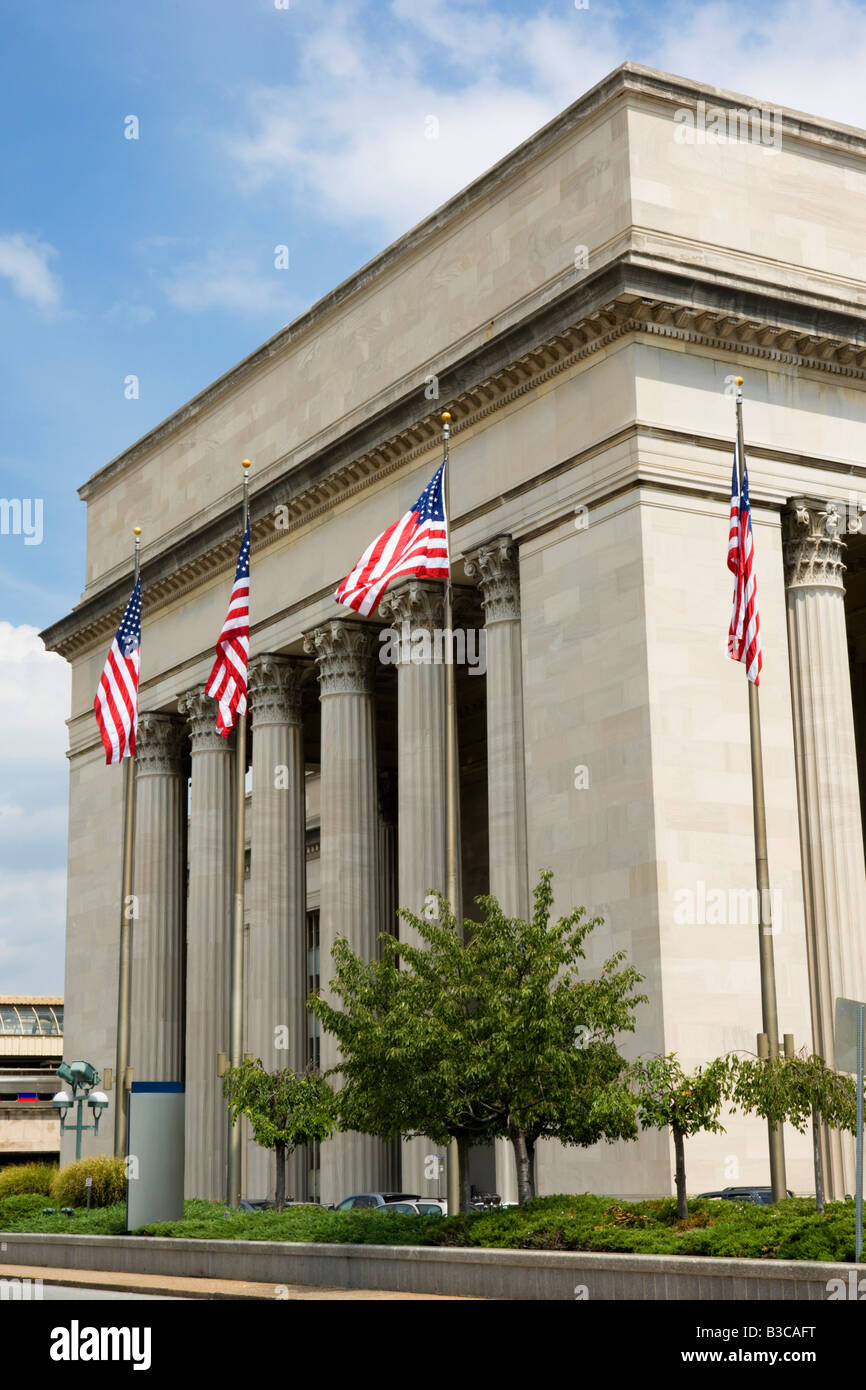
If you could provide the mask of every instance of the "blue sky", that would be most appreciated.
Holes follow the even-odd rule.
[[[85,509],[75,491],[86,478],[544,123],[620,62],[629,59],[861,126],[865,125],[866,10],[852,0],[770,3],[756,10],[732,4],[540,3],[428,0],[327,3],[305,0],[198,0],[125,5],[99,0],[65,6],[5,2],[2,15],[0,253],[0,496],[43,499],[43,543],[0,534],[0,731],[0,957],[0,993],[62,989],[66,675],[62,661],[42,655],[33,633],[69,610],[83,588]],[[39,751],[25,763],[16,761],[21,719],[30,720]],[[289,270],[274,269],[274,247],[289,246]],[[124,379],[139,377],[139,399],[125,399]],[[41,695],[25,709],[21,691],[36,683]],[[124,138],[129,115],[139,122],[139,139]],[[440,122],[437,140],[424,137],[430,115]]]

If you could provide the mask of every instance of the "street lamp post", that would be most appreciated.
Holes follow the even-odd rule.
[[[94,1089],[100,1079],[96,1068],[88,1062],[79,1060],[70,1063],[62,1062],[58,1069],[58,1076],[71,1087],[72,1096],[65,1090],[59,1091],[53,1098],[53,1104],[59,1110],[61,1134],[66,1130],[66,1116],[71,1106],[75,1107],[76,1160],[81,1158],[81,1144],[83,1132],[98,1133],[100,1115],[110,1102],[104,1091]],[[93,1114],[94,1123],[88,1126],[83,1123],[85,1104],[89,1106]]]

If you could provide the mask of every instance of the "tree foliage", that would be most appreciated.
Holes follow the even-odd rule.
[[[327,1080],[314,1068],[300,1073],[289,1068],[267,1073],[260,1059],[248,1060],[228,1070],[223,1077],[223,1088],[232,1125],[243,1115],[249,1120],[256,1142],[263,1147],[276,1150],[276,1204],[280,1211],[285,1205],[285,1159],[301,1144],[325,1140],[332,1134],[336,1124],[336,1105],[334,1093]]]
[[[724,1133],[719,1117],[731,1084],[731,1062],[727,1056],[718,1058],[688,1074],[682,1069],[675,1053],[667,1055],[637,1059],[631,1066],[630,1074],[635,1091],[638,1118],[643,1128],[670,1128],[675,1145],[677,1209],[680,1219],[687,1219],[687,1211],[684,1139],[703,1131]]]
[[[614,1045],[617,1033],[634,1029],[634,1008],[646,998],[634,992],[641,977],[620,952],[607,959],[596,979],[584,979],[578,974],[585,938],[601,921],[587,918],[582,907],[552,922],[552,875],[545,872],[534,891],[534,913],[528,921],[506,916],[493,895],[477,899],[483,920],[465,921],[461,932],[447,901],[437,894],[438,914],[434,920],[401,911],[420,945],[382,935],[382,959],[364,963],[342,939],[333,948],[335,975],[331,983],[339,1008],[317,995],[309,1002],[325,1030],[337,1035],[343,1084],[339,1098],[341,1126],[383,1137],[425,1135],[442,1144],[455,1137],[461,1147],[461,1173],[470,1145],[507,1135],[514,1145],[521,1202],[533,1196],[533,1154],[538,1138],[554,1137],[569,1145],[636,1137],[633,1103],[622,1080],[625,1064]]]
[[[805,1048],[792,1056],[780,1055],[770,1061],[751,1055],[737,1055],[732,1060],[732,1084],[730,1099],[734,1107],[744,1112],[757,1114],[774,1124],[789,1122],[802,1134],[813,1117],[813,1110],[827,1126],[852,1132],[856,1132],[856,1084],[853,1078],[833,1070],[822,1057],[807,1052]]]

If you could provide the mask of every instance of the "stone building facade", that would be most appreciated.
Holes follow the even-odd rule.
[[[334,603],[333,592],[366,544],[417,497],[440,459],[440,410],[452,411],[452,548],[464,623],[487,631],[486,672],[458,671],[463,901],[489,890],[520,912],[542,867],[552,868],[558,908],[582,903],[605,919],[592,940],[589,969],[620,948],[644,974],[647,995],[628,1053],[675,1052],[690,1067],[732,1048],[754,1049],[760,1006],[745,672],[725,655],[732,582],[724,564],[734,430],[732,377],[743,376],[764,663],[761,698],[780,1029],[831,1059],[834,996],[866,997],[866,897],[861,806],[866,777],[866,546],[858,530],[866,467],[866,259],[866,134],[788,110],[771,113],[779,139],[770,146],[737,116],[753,102],[628,64],[92,478],[80,491],[88,509],[86,586],[79,605],[44,635],[72,663],[66,1029],[74,1054],[113,1063],[122,790],[118,768],[106,769],[90,705],[128,589],[131,526],[143,526],[143,625],[135,879],[133,1066],[137,1078],[186,1081],[188,1193],[223,1196],[226,1136],[215,1061],[227,1049],[233,745],[217,737],[203,687],[226,606],[240,533],[241,457],[252,457],[252,574],[245,1048],[275,1066],[334,1056],[328,1039],[313,1038],[301,1001],[339,933],[364,952],[445,877],[444,667],[378,661],[383,626],[441,626],[441,585],[405,582],[372,619],[361,621]],[[673,1162],[667,1136],[650,1133],[634,1143],[571,1151],[549,1143],[538,1158],[540,1191],[670,1192]],[[395,1147],[344,1135],[294,1165],[289,1190],[330,1200],[390,1182],[433,1191],[422,1175],[423,1140]],[[688,1143],[689,1190],[768,1180],[765,1126],[732,1116],[725,1134]],[[476,1185],[514,1194],[508,1153],[477,1153]],[[812,1187],[810,1139],[787,1132],[789,1187]],[[824,1138],[831,1188],[851,1191],[850,1158],[841,1141]],[[715,143],[682,117],[710,106],[739,133]],[[267,1158],[247,1144],[245,1190],[259,1196],[270,1184]]]

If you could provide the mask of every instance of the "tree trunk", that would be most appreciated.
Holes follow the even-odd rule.
[[[529,1140],[527,1137],[526,1144],[529,1163],[529,1179],[531,1196],[530,1200],[534,1199],[537,1195],[536,1174],[536,1153],[535,1140]]]
[[[457,1149],[459,1172],[459,1194],[460,1210],[465,1212],[471,1210],[471,1187],[469,1175],[469,1156],[471,1145],[468,1136],[457,1136]]]
[[[688,1210],[686,1192],[686,1180],[684,1150],[684,1137],[682,1131],[673,1127],[673,1134],[675,1149],[676,1168],[675,1173],[677,1204],[677,1215],[679,1220],[685,1220],[688,1216]]]
[[[515,1156],[519,1204],[524,1205],[534,1196],[532,1170],[532,1161],[526,1139],[525,1132],[519,1129],[514,1129],[511,1134]]]
[[[824,1213],[824,1196],[823,1167],[820,1141],[819,1118],[817,1108],[813,1103],[812,1110],[812,1125],[813,1147],[816,1194],[816,1213]]]
[[[284,1211],[286,1195],[286,1145],[278,1142],[275,1146],[276,1162],[276,1184],[275,1193],[276,1207],[278,1211]]]

